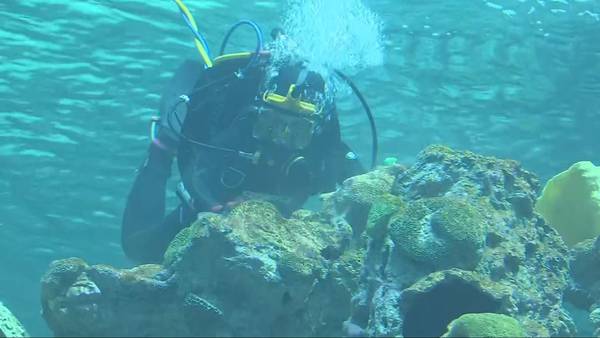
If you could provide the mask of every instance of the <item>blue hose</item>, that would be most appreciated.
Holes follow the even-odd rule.
[[[203,35],[195,29],[190,21],[186,15],[182,12],[181,14],[184,19],[185,22],[188,27],[194,35],[200,42],[203,46],[208,56],[212,58],[210,54],[210,50],[207,42]]]
[[[219,55],[223,55],[224,52],[229,39],[235,30],[239,27],[243,25],[248,25],[252,27],[256,34],[257,42],[255,53],[249,63],[249,66],[253,64],[258,60],[260,51],[263,49],[263,35],[262,31],[258,25],[254,22],[250,20],[241,20],[235,24],[230,28],[225,36],[221,45]]]

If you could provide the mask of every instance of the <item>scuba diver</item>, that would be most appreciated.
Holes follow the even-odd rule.
[[[146,160],[139,169],[127,200],[122,222],[122,247],[128,257],[141,263],[160,262],[168,245],[179,231],[193,222],[199,212],[226,212],[242,200],[265,196],[286,216],[300,208],[311,195],[332,191],[347,178],[365,172],[357,157],[341,139],[338,117],[334,101],[325,95],[327,83],[319,74],[308,70],[302,62],[288,61],[275,65],[269,48],[264,48],[261,30],[253,21],[240,21],[229,30],[222,44],[219,57],[211,58],[207,45],[188,9],[180,0],[175,0],[187,25],[195,36],[195,42],[204,62],[186,60],[175,73],[160,101],[160,117],[152,120],[150,144]],[[223,54],[228,40],[236,28],[245,25],[252,27],[257,35],[256,51],[231,54]],[[176,158],[181,181],[175,191],[182,203],[165,217],[165,197],[167,181],[171,174],[172,161]],[[357,94],[368,114],[375,142],[376,136],[373,120],[365,101],[351,81],[342,72],[336,72]],[[281,30],[274,30],[272,35],[275,40],[283,35]],[[375,159],[377,147],[374,141],[373,164]]]

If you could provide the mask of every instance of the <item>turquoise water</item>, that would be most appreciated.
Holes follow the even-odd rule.
[[[148,141],[148,120],[155,112],[162,87],[182,58],[196,58],[196,51],[174,4],[169,1],[116,0],[82,1],[3,0],[0,4],[0,267],[0,300],[13,310],[33,335],[50,335],[39,315],[39,280],[51,260],[78,255],[91,263],[106,263],[121,267],[132,266],[121,253],[119,233],[121,212],[137,166],[142,162]],[[433,1],[409,0],[371,0],[364,2],[383,20],[383,65],[357,72],[353,77],[369,100],[380,128],[381,158],[392,155],[409,164],[427,144],[438,143],[500,157],[514,158],[545,180],[578,160],[590,160],[599,165],[600,95],[600,1],[551,1],[505,0],[502,5],[479,0]],[[231,24],[241,18],[254,18],[266,32],[278,25],[286,10],[286,1],[221,1],[187,0],[214,50]],[[369,157],[369,128],[358,103],[349,97],[340,102],[344,137],[365,159]],[[255,40],[249,31],[236,36],[230,50],[252,48]]]

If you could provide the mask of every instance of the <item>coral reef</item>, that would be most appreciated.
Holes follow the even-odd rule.
[[[505,315],[493,313],[469,313],[461,316],[450,323],[448,330],[442,337],[525,337],[526,335],[518,321],[511,317]]]
[[[574,325],[562,307],[561,300],[568,283],[568,249],[556,231],[534,212],[534,205],[539,187],[537,177],[522,169],[517,162],[486,157],[468,152],[458,152],[442,146],[432,146],[422,151],[413,167],[382,168],[370,173],[368,177],[359,176],[347,181],[344,187],[329,197],[338,205],[351,207],[324,209],[334,218],[338,210],[344,210],[345,217],[362,213],[363,206],[353,201],[372,201],[372,213],[367,213],[368,235],[364,272],[353,298],[353,313],[350,322],[365,329],[368,334],[390,336],[411,335],[411,328],[404,326],[406,316],[414,311],[406,308],[407,295],[416,283],[439,270],[468,272],[476,279],[490,281],[511,291],[510,296],[512,306],[496,309],[482,307],[475,312],[495,312],[508,314],[521,321],[528,335],[569,335],[575,333]],[[428,336],[441,336],[449,322],[464,313],[473,312],[468,303],[451,297],[464,291],[477,299],[481,293],[461,289],[460,284],[436,290],[428,299],[451,300],[446,306],[453,315],[427,318]],[[380,199],[373,198],[368,190],[360,197],[360,187],[374,181],[379,182]],[[392,175],[396,177],[391,183],[387,178]],[[389,183],[387,187],[382,187],[381,182]],[[355,231],[361,227],[353,226]],[[396,196],[400,201],[389,196]]]
[[[561,234],[567,245],[572,246],[586,239],[593,239],[600,235],[600,167],[596,167],[589,161],[574,163],[569,169],[555,176],[549,180],[536,204],[536,209],[546,220],[552,226]]]
[[[389,224],[389,234],[400,254],[412,260],[429,265],[436,269],[455,267],[474,268],[480,259],[485,237],[484,230],[488,227],[476,207],[460,199],[442,197],[414,201],[391,217]]]
[[[25,329],[18,319],[14,316],[10,310],[0,302],[0,337],[29,337]]]
[[[362,255],[344,250],[352,230],[332,226],[319,220],[319,216],[306,211],[296,213],[289,219],[282,218],[274,206],[266,202],[248,201],[238,206],[227,216],[205,213],[193,224],[179,233],[168,248],[163,265],[145,265],[129,270],[119,270],[106,266],[89,266],[77,258],[54,262],[43,280],[43,313],[52,330],[58,335],[90,335],[94,336],[117,335],[132,336],[166,334],[176,336],[332,335],[339,331],[342,323],[350,314],[351,286],[360,268]],[[326,259],[339,258],[338,268]]]
[[[49,326],[57,336],[142,336],[177,333],[182,334],[186,333],[181,314],[185,313],[183,305],[176,302],[178,298],[175,286],[169,279],[170,275],[160,265],[144,265],[128,270],[120,270],[104,265],[89,266],[77,257],[53,262],[42,280],[42,314]]]
[[[121,271],[105,265],[91,266],[76,258],[54,262],[42,281],[43,315],[56,335],[145,335],[262,336],[266,335],[325,336],[416,336],[442,336],[450,324],[450,335],[489,319],[494,315],[479,316],[477,320],[462,316],[469,313],[489,313],[510,316],[520,323],[524,334],[533,336],[572,335],[577,331],[562,306],[562,295],[569,285],[569,251],[558,233],[533,211],[539,187],[536,177],[514,162],[433,146],[423,151],[414,165],[409,168],[391,163],[363,175],[350,178],[336,191],[322,196],[324,205],[318,213],[300,209],[285,219],[271,203],[264,201],[245,201],[226,215],[201,213],[196,222],[181,231],[168,248],[162,265],[147,265]],[[501,331],[503,325],[496,315],[497,328]],[[582,281],[588,293],[594,288]]]

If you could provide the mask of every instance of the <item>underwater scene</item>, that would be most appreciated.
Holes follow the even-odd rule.
[[[55,336],[363,336],[432,337],[600,336],[600,25],[600,1],[594,0],[57,0],[1,0],[0,13],[0,337]]]

